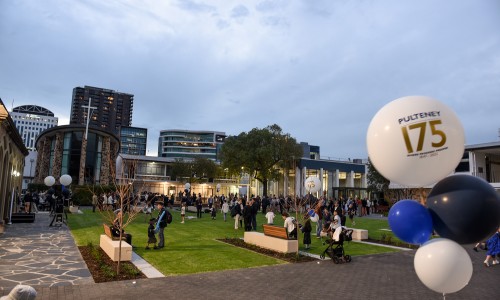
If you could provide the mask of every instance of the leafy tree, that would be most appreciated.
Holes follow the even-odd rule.
[[[209,178],[213,178],[217,175],[218,167],[211,159],[197,157],[193,160],[189,160],[177,159],[172,165],[172,176],[175,177],[186,178],[188,179],[187,182],[204,182]]]
[[[381,174],[378,171],[372,163],[369,157],[368,159],[368,171],[367,175],[368,187],[371,190],[377,190],[382,191],[388,189],[390,183],[391,182],[387,179]]]
[[[374,191],[380,192],[384,192],[388,190],[390,182],[388,179],[387,179],[381,174],[378,171],[372,163],[370,159],[371,158],[368,158],[368,162],[367,179],[368,189]]]
[[[221,149],[221,159],[223,167],[228,169],[230,173],[235,174],[242,172],[247,172],[254,178],[263,183],[263,194],[267,197],[268,180],[279,179],[279,168],[286,168],[291,166],[294,159],[299,159],[302,155],[302,150],[301,146],[297,144],[296,140],[287,133],[283,133],[281,128],[275,124],[262,129],[255,128],[248,132],[243,132],[236,136],[231,136],[226,139]]]

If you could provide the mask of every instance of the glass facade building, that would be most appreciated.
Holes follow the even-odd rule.
[[[67,174],[71,176],[75,184],[91,184],[95,183],[108,184],[113,180],[113,171],[119,147],[119,140],[117,136],[109,132],[94,128],[89,128],[88,136],[86,145],[82,144],[85,131],[85,126],[81,125],[65,125],[50,129],[43,132],[39,137],[36,142],[38,154],[35,177],[37,182],[42,182],[45,177],[50,175],[59,178],[62,174]]]
[[[120,132],[120,136],[121,148],[120,153],[124,154],[139,155],[146,155],[147,133],[147,128],[127,127],[121,127]]]
[[[218,155],[227,135],[223,132],[207,131],[200,131],[178,130],[164,130],[160,132],[158,147],[158,157],[176,158],[183,159],[188,158],[193,159],[197,157],[201,157],[217,161],[219,160]]]

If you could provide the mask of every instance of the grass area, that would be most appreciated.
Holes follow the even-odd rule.
[[[165,275],[182,274],[245,268],[280,264],[284,263],[283,261],[220,242],[215,239],[224,238],[242,238],[244,233],[242,229],[234,230],[234,220],[228,216],[228,221],[224,222],[221,214],[217,214],[217,220],[212,220],[208,214],[204,214],[202,218],[186,220],[185,224],[180,224],[180,213],[172,209],[173,221],[165,230],[165,248],[160,250],[144,250],[147,243],[147,232],[148,222],[141,213],[125,230],[133,235],[133,244],[137,247],[134,251]],[[78,246],[83,246],[91,243],[98,245],[100,236],[103,232],[102,224],[104,219],[99,212],[94,213],[89,209],[82,208],[83,214],[68,214],[68,224]],[[353,256],[397,251],[389,248],[351,242],[346,245],[346,253]],[[375,236],[384,233],[379,229],[388,228],[387,221],[362,218],[357,218],[355,228],[368,229],[372,239],[372,231]],[[310,253],[319,254],[327,247],[313,234]],[[262,231],[261,225],[266,222],[263,214],[259,213],[257,218],[258,230]],[[282,218],[278,215],[275,219],[275,224],[283,224]],[[303,250],[302,239],[302,234],[299,238],[299,247]],[[188,213],[187,216],[196,216],[196,213]],[[316,227],[313,223],[313,232]]]

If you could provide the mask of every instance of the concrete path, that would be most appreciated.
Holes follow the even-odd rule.
[[[351,263],[335,265],[329,260],[296,264],[291,264],[188,275],[115,282],[109,283],[93,283],[68,230],[64,227],[48,227],[49,219],[39,214],[34,224],[12,224],[0,238],[0,295],[5,295],[18,282],[33,285],[38,293],[37,299],[197,299],[329,299],[443,299],[443,296],[426,288],[419,280],[414,270],[413,263],[415,251],[403,251],[396,253],[383,254],[354,257]],[[471,299],[491,300],[500,298],[500,265],[487,268],[482,265],[485,255],[484,251],[476,253],[469,246],[465,246],[473,261],[474,272],[470,282],[465,288],[454,294],[446,295],[446,300]],[[346,247],[347,255],[350,250]]]

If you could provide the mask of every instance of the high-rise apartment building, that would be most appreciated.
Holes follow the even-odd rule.
[[[35,141],[39,134],[46,129],[54,127],[58,125],[58,118],[54,116],[53,112],[43,107],[32,105],[24,105],[13,108],[10,114],[19,133],[23,140],[24,144],[28,150],[33,151],[35,150]]]
[[[218,154],[227,135],[223,132],[207,131],[201,131],[179,130],[173,129],[175,130],[164,130],[160,131],[158,150],[158,156],[160,157],[181,158],[179,159],[201,157],[210,159],[215,161],[219,160]]]
[[[89,111],[88,106],[94,107],[90,109],[90,117],[89,126],[98,128],[119,134],[121,126],[131,126],[132,121],[133,103],[134,94],[121,93],[113,90],[89,86],[77,87],[73,89],[70,119],[70,124],[87,124],[87,115]]]
[[[120,130],[120,140],[121,148],[120,153],[124,154],[137,155],[142,155],[142,156],[146,155],[147,133],[147,128],[129,127],[122,126]]]

